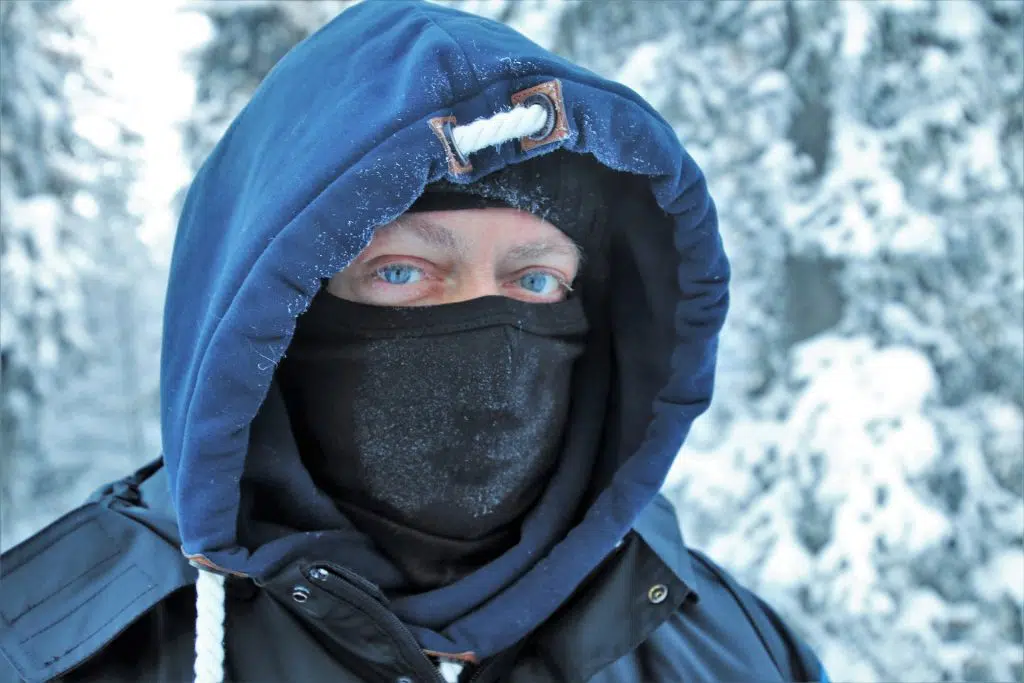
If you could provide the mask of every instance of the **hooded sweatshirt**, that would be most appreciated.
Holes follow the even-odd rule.
[[[615,548],[657,493],[693,422],[711,400],[717,336],[726,314],[728,269],[704,177],[667,122],[631,90],[555,56],[500,23],[428,3],[373,0],[354,6],[289,52],[273,69],[201,168],[188,192],[176,239],[166,306],[161,368],[163,453],[184,554],[206,571],[268,581],[296,559],[312,557],[346,568],[393,597],[390,607],[425,650],[488,657],[513,645],[552,615]],[[327,279],[342,269],[369,243],[375,229],[402,215],[433,182],[469,184],[489,174],[555,152],[577,155],[617,180],[605,214],[610,237],[606,295],[588,309],[592,335],[572,398],[574,416],[594,441],[586,467],[559,467],[535,507],[523,521],[520,543],[449,586],[406,594],[403,575],[343,513],[303,466],[275,377],[301,315]],[[504,115],[527,108],[538,117],[529,134],[502,136]]]

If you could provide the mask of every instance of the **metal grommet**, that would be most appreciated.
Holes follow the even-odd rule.
[[[292,588],[291,596],[294,601],[301,604],[306,602],[310,596],[310,590],[304,586],[298,585]]]
[[[470,162],[462,153],[461,151],[455,143],[453,131],[454,127],[452,121],[445,121],[442,126],[442,132],[451,150],[453,155],[458,163],[463,166],[468,166]]]
[[[407,676],[400,676],[395,679],[395,683],[414,683],[414,681],[411,677]]]
[[[309,570],[308,575],[311,580],[322,582],[327,580],[329,576],[328,570],[320,567],[315,567]]]
[[[668,596],[668,588],[663,584],[656,584],[649,589],[648,594],[648,599],[651,604],[659,604],[665,601]]]
[[[526,138],[535,141],[542,141],[548,137],[554,130],[557,119],[557,115],[554,102],[548,95],[542,92],[537,92],[525,98],[521,103],[521,106],[528,107],[535,105],[539,105],[543,106],[546,112],[546,121],[544,127],[538,132]]]

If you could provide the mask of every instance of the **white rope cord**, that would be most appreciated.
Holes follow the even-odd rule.
[[[440,675],[446,683],[457,683],[460,675],[464,667],[463,663],[451,661],[441,661],[438,667]]]
[[[453,142],[464,158],[481,149],[515,139],[535,134],[544,128],[547,122],[548,113],[544,106],[537,104],[526,107],[518,106],[506,112],[500,112],[487,119],[481,119],[452,129]]]
[[[224,635],[225,601],[224,576],[200,569],[196,586],[197,599],[196,640],[195,650],[196,654],[194,667],[195,683],[221,683],[224,676]]]

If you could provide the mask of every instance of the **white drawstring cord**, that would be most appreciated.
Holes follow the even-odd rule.
[[[511,140],[533,135],[544,129],[548,118],[548,111],[543,105],[535,104],[526,107],[518,106],[506,112],[500,112],[487,119],[481,119],[465,125],[452,128],[453,143],[464,158],[481,149]]]
[[[463,663],[447,660],[445,661],[441,661],[438,666],[439,672],[446,683],[457,683],[460,675],[464,667]]]
[[[225,603],[224,576],[200,568],[196,585],[197,607],[195,657],[194,669],[195,683],[222,683],[224,676],[224,635]]]

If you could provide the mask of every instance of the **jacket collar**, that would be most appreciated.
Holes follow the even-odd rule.
[[[515,666],[549,667],[555,661],[560,670],[548,672],[552,680],[587,680],[603,667],[629,652],[638,639],[643,641],[685,602],[697,600],[700,586],[681,532],[675,509],[660,493],[636,518],[632,531],[594,574],[552,618],[540,627],[520,650]],[[309,579],[296,564],[289,569],[300,573],[293,576],[282,571],[278,598],[286,603],[294,602],[287,597],[296,585],[309,585],[310,597],[298,611],[304,612],[334,639],[346,642],[352,641],[352,609],[324,591],[318,581]],[[130,484],[140,488],[147,508],[155,515],[170,511],[165,472],[162,468],[149,477],[160,463],[154,462],[143,468],[144,476],[135,475]],[[358,612],[364,615],[371,611],[386,612],[387,600],[375,590],[353,586],[345,590],[377,609]],[[660,603],[653,603],[650,591],[657,586],[664,586],[668,596]],[[631,623],[631,629],[607,629],[607,623]],[[334,623],[329,615],[345,614],[346,627]],[[399,645],[406,637],[394,638],[396,649],[414,650],[409,644]]]
[[[634,523],[633,530],[642,538],[645,543],[688,589],[693,600],[698,598],[698,581],[693,568],[690,554],[683,539],[679,521],[674,507],[663,495],[658,494],[652,502],[643,510]]]
[[[593,575],[581,585],[566,604],[530,637],[515,666],[529,672],[529,680],[587,681],[611,663],[628,654],[670,618],[683,604],[697,599],[696,579],[689,555],[683,543],[674,508],[659,495],[637,520],[632,531]],[[624,628],[608,628],[608,624],[621,624]]]

